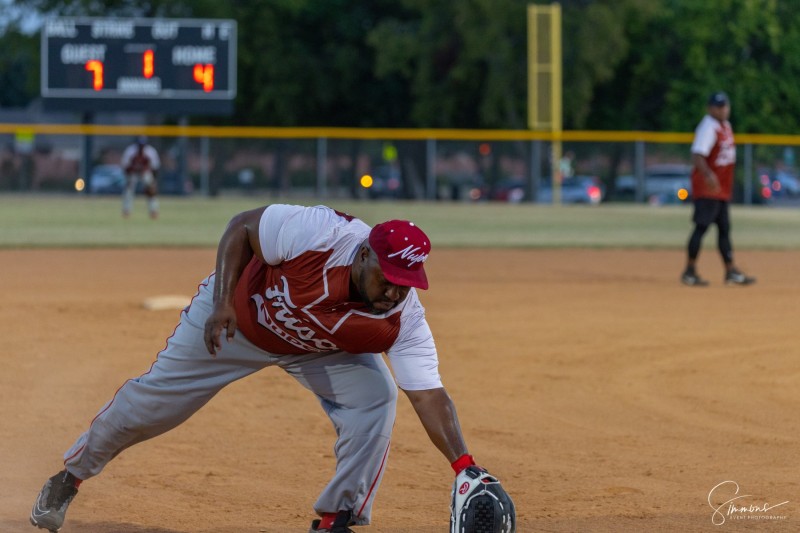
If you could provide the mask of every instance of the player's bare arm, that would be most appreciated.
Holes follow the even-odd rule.
[[[204,340],[209,353],[214,357],[221,346],[220,336],[224,328],[228,340],[232,338],[237,326],[233,300],[235,288],[244,269],[255,254],[263,262],[258,232],[260,219],[266,207],[256,209],[240,213],[231,219],[218,245],[216,264],[216,279],[213,297],[213,309],[205,324]]]
[[[447,458],[456,474],[451,494],[451,532],[472,531],[503,531],[514,532],[516,528],[516,515],[513,501],[502,486],[499,480],[490,474],[486,469],[475,464],[473,457],[469,455],[462,435],[454,404],[444,388],[426,390],[405,391],[431,440]]]
[[[468,453],[467,448],[461,430],[454,404],[444,388],[425,390],[414,390],[404,391],[409,399],[429,437],[433,443],[451,463]]]
[[[715,173],[710,167],[706,159],[703,155],[696,153],[692,153],[692,159],[693,163],[702,173],[710,189],[715,192],[719,190],[720,186],[718,178]]]

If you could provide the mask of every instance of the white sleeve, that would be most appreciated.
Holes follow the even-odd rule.
[[[124,170],[130,163],[133,156],[135,152],[135,146],[130,146],[125,149],[121,158],[120,165]]]
[[[691,152],[704,156],[708,156],[716,143],[717,137],[716,128],[713,119],[709,119],[709,117],[705,117],[696,128],[694,140],[691,148]]]
[[[414,299],[408,303],[413,306],[407,316],[403,317],[397,341],[387,352],[388,357],[398,386],[404,390],[425,390],[443,387],[438,368],[438,357],[432,333],[424,315],[424,310],[416,297],[416,293],[412,290],[408,297]]]
[[[304,207],[280,204],[272,204],[265,209],[262,215],[259,225],[259,240],[263,256],[268,264],[275,265],[279,264],[285,260],[288,256],[288,249],[291,244],[291,239],[287,239],[284,229],[285,222],[295,214],[299,213]]]
[[[145,149],[146,154],[150,161],[150,166],[153,171],[157,171],[160,167],[160,158],[157,151],[153,147],[148,145]]]
[[[263,256],[268,264],[275,265],[298,256],[306,251],[319,248],[325,241],[325,231],[331,228],[339,218],[331,209],[320,206],[313,207],[279,204],[272,204],[265,209],[259,224],[259,240]]]

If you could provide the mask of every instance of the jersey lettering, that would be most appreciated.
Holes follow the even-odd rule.
[[[402,316],[407,316],[406,300],[386,313],[373,313],[359,297],[352,294],[352,261],[369,233],[369,227],[356,219],[350,220],[328,209],[310,208],[291,208],[275,205],[265,209],[262,221],[269,220],[269,227],[261,228],[259,237],[265,242],[261,252],[272,262],[263,262],[254,256],[242,273],[236,287],[234,302],[239,328],[248,340],[269,353],[290,355],[338,351],[349,353],[379,353],[389,350],[396,342],[400,333]],[[419,261],[426,255],[412,245],[404,252],[407,258],[394,257],[394,262]]]
[[[719,145],[719,150],[714,165],[717,167],[723,167],[735,164],[736,158],[736,152],[735,145],[731,136],[727,135],[727,131],[723,130],[720,132]]]
[[[289,290],[288,282],[285,276],[280,276],[282,288],[279,288],[277,284],[266,289],[263,296],[259,294],[252,295],[251,299],[255,302],[257,310],[257,319],[258,323],[285,341],[300,349],[309,352],[320,352],[338,350],[337,346],[328,340],[315,338],[315,332],[310,328],[302,325],[302,320],[296,317],[294,313],[297,307],[292,301]],[[267,306],[274,308],[274,320],[270,315]],[[288,332],[294,332],[295,336]]]

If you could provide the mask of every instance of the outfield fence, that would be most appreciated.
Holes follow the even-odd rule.
[[[125,147],[138,135],[146,135],[162,156],[161,186],[164,193],[216,196],[223,193],[256,194],[260,191],[283,195],[310,195],[322,198],[399,198],[418,199],[534,201],[553,172],[595,177],[602,186],[607,201],[652,202],[645,194],[644,182],[648,167],[665,164],[688,167],[692,133],[664,133],[637,131],[564,131],[556,138],[552,133],[517,130],[307,128],[112,125],[88,124],[0,124],[0,191],[91,191],[91,178],[99,165],[117,165]],[[780,172],[796,176],[795,152],[800,136],[737,134],[738,162],[735,200],[744,204],[767,202],[795,193],[763,178]],[[554,167],[549,153],[552,141],[560,140],[565,158]],[[507,194],[510,186],[522,189],[517,196]]]

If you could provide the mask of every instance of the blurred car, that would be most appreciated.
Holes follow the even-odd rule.
[[[398,168],[388,165],[377,167],[371,175],[372,180],[366,182],[362,180],[362,185],[367,191],[368,196],[373,199],[385,198],[396,199],[401,198],[404,193],[401,173]]]
[[[163,195],[173,195],[180,196],[190,194],[194,192],[194,183],[189,179],[182,179],[180,173],[176,171],[172,171],[161,174],[160,172],[157,178],[158,190],[158,194]]]
[[[692,166],[681,164],[659,164],[649,166],[645,169],[644,184],[644,198],[651,204],[682,203],[690,199]],[[632,175],[621,175],[615,179],[615,188],[616,194],[622,197],[634,197],[638,187],[636,176]]]
[[[561,186],[560,196],[562,204],[583,204],[596,205],[601,202],[605,194],[605,189],[599,177],[595,176],[582,175],[578,175],[563,179]],[[553,190],[550,177],[543,179],[538,192],[537,199],[538,203],[553,203]]]
[[[605,192],[604,186],[599,178],[595,176],[580,175],[564,179],[561,185],[561,202],[565,204],[585,204],[596,205],[601,202]],[[523,202],[527,197],[525,180],[521,178],[509,178],[499,181],[491,190],[490,199],[496,201],[515,203]],[[537,195],[537,203],[552,203],[553,197],[551,181],[549,177],[543,177]]]
[[[778,172],[773,183],[773,191],[775,187],[776,182],[780,184],[780,190],[790,197],[795,197],[800,196],[800,179],[786,172]]]
[[[88,193],[93,194],[122,194],[126,181],[123,169],[119,165],[107,164],[95,166],[92,170],[88,185]],[[82,190],[83,185],[76,184],[76,189]]]
[[[651,204],[682,203],[690,199],[692,166],[683,164],[660,164],[650,166],[645,169],[644,183],[645,187],[645,199]]]
[[[489,199],[495,201],[514,203],[519,203],[525,198],[526,194],[525,190],[526,186],[525,181],[520,178],[509,178],[501,180],[492,187],[489,194]]]
[[[616,194],[625,197],[633,197],[637,189],[637,183],[636,176],[628,174],[624,175],[621,175],[616,178],[614,183],[614,187]]]
[[[458,201],[464,201],[477,202],[490,200],[490,189],[481,175],[472,173],[463,172],[461,173],[453,173],[442,176],[437,189],[437,198]]]
[[[756,205],[764,205],[773,203],[773,192],[770,186],[770,181],[768,177],[760,176],[758,182],[751,188],[749,202],[745,198],[745,184],[741,181],[735,182],[733,187],[732,202],[737,203],[748,203]],[[767,182],[763,184],[762,180]]]
[[[758,170],[759,181],[762,191],[762,196],[769,198],[780,198],[785,197],[792,198],[800,196],[800,178],[785,170],[763,169]]]
[[[111,164],[96,165],[92,170],[88,186],[88,193],[100,195],[121,195],[126,185],[126,178],[123,170],[119,165]],[[192,181],[182,182],[179,175],[173,172],[157,177],[158,193],[165,195],[184,195],[192,192]],[[81,192],[85,190],[86,185],[80,177],[75,184],[75,189]],[[141,194],[145,191],[143,182],[138,181],[136,190],[136,194]]]

